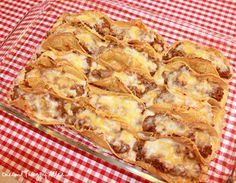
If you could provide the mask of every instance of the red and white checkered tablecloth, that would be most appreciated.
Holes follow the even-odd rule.
[[[188,39],[206,45],[212,46],[222,50],[229,59],[233,70],[236,72],[236,1],[204,1],[194,0],[190,1],[180,0],[162,0],[158,1],[150,0],[119,0],[59,1],[39,0],[35,1],[25,0],[4,0],[0,2],[0,45],[4,44],[0,49],[0,99],[4,100],[9,90],[12,81],[20,70],[29,62],[36,46],[45,38],[47,32],[60,14],[65,11],[73,12],[77,12],[89,9],[95,9],[105,12],[114,19],[122,19],[127,20],[141,18],[150,27],[156,30],[165,37],[168,42],[171,43],[179,39]],[[15,117],[5,112],[0,111],[0,164],[4,169],[5,172],[10,173],[22,174],[16,178],[21,182],[46,182],[46,178],[49,182],[148,182],[141,177],[137,176],[89,154],[72,146],[45,133]],[[225,118],[226,124],[222,138],[221,147],[216,158],[211,163],[209,171],[209,182],[223,182],[230,174],[235,160],[236,162],[236,75],[234,75],[230,83],[228,100],[225,108],[226,112]],[[54,130],[66,136],[90,146],[90,143],[74,133],[66,130],[61,127],[55,127]],[[50,176],[50,174],[57,174],[57,176]]]

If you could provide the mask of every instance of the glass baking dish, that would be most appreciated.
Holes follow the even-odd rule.
[[[182,39],[188,39],[204,45],[215,47],[223,52],[230,60],[232,69],[235,74],[236,62],[236,39],[231,37],[196,26],[191,24],[167,17],[163,14],[156,14],[144,9],[140,9],[118,1],[108,2],[110,1],[96,0],[78,1],[46,1],[32,8],[23,18],[3,43],[0,49],[0,80],[0,107],[1,109],[10,113],[39,129],[47,133],[98,157],[108,162],[133,173],[154,182],[161,182],[161,181],[140,168],[124,162],[115,157],[107,151],[97,147],[82,137],[78,136],[76,133],[61,126],[50,127],[40,125],[26,117],[23,112],[12,107],[7,104],[7,95],[11,87],[12,82],[19,73],[20,70],[24,68],[26,64],[30,62],[33,54],[40,43],[46,37],[47,33],[60,15],[64,12],[74,13],[86,10],[92,9],[104,12],[105,13],[115,20],[121,20],[142,19],[145,24],[159,33],[166,39],[168,43],[172,43],[177,40]],[[225,131],[228,135],[233,132],[227,131],[227,125],[236,125],[232,123],[236,112],[236,100],[233,95],[236,91],[235,80],[235,75],[230,83],[229,91],[229,98],[225,108],[226,112],[226,126]],[[229,165],[233,163],[232,159],[224,159]],[[211,168],[208,175],[213,175],[214,173]],[[232,148],[235,148],[233,143],[231,143]],[[218,156],[216,159],[222,154],[218,152]],[[226,168],[225,171],[231,171]]]

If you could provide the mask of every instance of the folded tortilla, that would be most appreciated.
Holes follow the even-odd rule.
[[[183,62],[186,64],[196,72],[200,74],[212,74],[218,76],[219,76],[219,74],[215,67],[210,61],[200,58],[183,57],[174,57],[171,59],[166,61],[166,63],[182,61]]]
[[[144,132],[148,132],[157,136],[167,136],[172,135],[185,137],[190,139],[196,146],[200,154],[204,161],[208,162],[214,158],[217,149],[218,149],[220,141],[220,136],[214,128],[206,121],[200,120],[199,117],[193,115],[189,115],[184,112],[180,112],[176,113],[164,107],[156,106],[155,105],[150,108],[151,112],[147,115],[143,121],[142,126]]]
[[[86,77],[83,73],[71,66],[65,62],[55,62],[51,59],[47,57],[42,57],[33,63],[28,65],[20,77],[24,79],[20,81],[20,84],[33,90],[41,90],[46,89],[55,95],[71,100],[78,100],[82,96],[86,96],[88,91],[87,86],[87,82]]]
[[[180,92],[194,97],[199,100],[203,100],[211,98],[217,101],[222,105],[220,106],[224,106],[226,102],[228,94],[228,89],[227,84],[225,81],[218,77],[212,74],[200,74],[195,71],[189,65],[184,62],[179,60],[175,62],[171,62],[167,64],[158,70],[154,76],[154,78],[157,84],[161,85],[165,85],[167,86],[169,90],[171,90],[175,92]]]
[[[218,134],[220,135],[224,126],[223,119],[224,115],[224,111],[218,102],[212,99],[204,100],[199,100],[191,96],[188,96],[181,93],[174,92],[168,89],[167,87],[163,86],[151,91],[147,93],[141,98],[145,103],[147,107],[155,107],[165,109],[170,111],[175,114],[181,113],[185,113],[185,115],[189,115],[191,117],[196,117],[201,121],[207,121],[211,126],[215,128]]]
[[[135,165],[138,165],[152,173],[158,177],[168,182],[172,183],[179,182],[177,183],[186,182],[200,182],[205,180],[207,176],[206,174],[207,170],[207,165],[202,159],[199,152],[192,142],[187,138],[183,137],[167,136],[161,136],[158,138],[151,138],[150,140],[146,140],[139,145],[138,152],[139,161],[136,161]]]
[[[143,117],[142,113],[144,109],[144,105],[140,99],[132,95],[123,93],[112,92],[104,90],[98,88],[93,86],[89,86],[90,91],[89,92],[90,103],[95,107],[100,110],[105,111],[118,118],[128,124],[130,130],[135,132],[140,131],[141,131],[141,125]]]
[[[52,94],[45,90],[39,90],[31,89],[27,88],[22,85],[18,85],[14,86],[13,91],[10,95],[10,98],[9,103],[25,112],[30,118],[41,124],[48,125],[50,125],[63,124],[65,119],[64,120],[63,114],[60,110],[62,104],[62,100],[61,100],[56,96]]]
[[[157,52],[162,54],[166,51],[167,47],[167,44],[163,37],[155,32],[147,28],[144,23],[140,20],[133,20],[129,22],[119,21],[114,21],[111,27],[113,37],[114,36],[121,40],[122,40],[126,41],[124,42],[137,41],[135,40],[145,42],[151,45],[156,51]]]
[[[172,45],[162,58],[168,62],[169,58],[170,59],[177,56],[177,57],[181,57],[200,58],[210,61],[216,69],[217,70],[220,77],[227,80],[231,78],[232,74],[231,70],[230,69],[230,65],[228,59],[218,50],[217,49],[204,46],[198,44],[187,40],[181,40],[183,41],[178,41]]]
[[[93,10],[87,10],[89,11],[85,11],[75,14],[64,13],[58,20],[54,26],[53,29],[58,29],[58,26],[66,23],[74,26],[78,26],[78,25],[82,24],[88,27],[96,34],[102,38],[103,37],[110,34],[110,27],[112,23],[112,20],[106,15],[104,13]]]

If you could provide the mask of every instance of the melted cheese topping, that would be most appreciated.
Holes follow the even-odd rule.
[[[50,94],[37,94],[39,95],[33,94],[25,94],[24,97],[26,101],[32,110],[33,113],[35,117],[46,122],[50,122],[54,121],[63,122],[65,121],[65,119],[60,117],[57,107],[59,106],[58,102],[53,99],[48,95]]]
[[[194,133],[196,145],[201,146],[210,145],[211,143],[211,138],[209,134],[207,132],[198,130],[196,131],[194,132],[196,133]]]
[[[155,34],[150,32],[146,33],[143,32],[140,37],[141,41],[147,42],[150,43],[154,42],[155,36]]]
[[[172,104],[179,107],[183,106],[187,106],[187,108],[191,108],[195,110],[200,114],[202,114],[202,117],[206,117],[207,120],[212,121],[213,119],[213,113],[211,105],[207,102],[199,101],[190,96],[180,94],[176,93],[174,94],[167,92],[162,94],[156,99],[155,103],[167,103]]]
[[[146,153],[145,152],[145,157],[148,158],[154,157],[158,157],[162,160],[163,160],[167,163],[172,166],[176,166],[177,165],[183,163],[183,157],[179,155],[176,154],[175,145],[179,145],[179,144],[170,139],[164,138],[163,139],[159,139],[154,141],[147,141],[144,146],[143,148]]]
[[[127,36],[129,40],[140,40],[141,32],[141,31],[138,27],[134,26],[132,26],[128,29],[127,30]]]
[[[101,70],[99,69],[105,70],[106,68],[102,65],[101,65],[96,62],[92,62],[91,67],[90,66],[91,71],[96,70]]]
[[[185,42],[184,44],[180,44],[176,49],[176,50],[183,51],[188,55],[190,55],[196,57],[200,57],[210,61],[223,72],[226,71],[227,71],[227,67],[222,57],[216,54],[212,51],[206,50],[202,47],[198,45],[192,44],[194,43]]]
[[[198,176],[199,170],[200,168],[195,159],[188,159],[183,152],[179,153],[176,153],[176,149],[177,145],[181,149],[185,148],[182,144],[178,143],[171,139],[165,138],[161,138],[163,139],[158,139],[154,141],[147,141],[144,146],[143,148],[147,159],[153,158],[157,158],[168,167],[172,169],[178,167],[178,166],[182,166],[189,175],[194,177]]]
[[[78,54],[71,52],[67,53],[63,53],[62,55],[61,51],[59,56],[59,53],[52,51],[46,51],[41,55],[43,56],[47,56],[54,60],[59,59],[65,59],[67,61],[76,68],[79,69],[87,70],[89,69],[89,65],[87,61],[87,56],[86,56],[82,54]]]
[[[122,131],[119,136],[116,140],[119,141],[123,141],[124,143],[129,145],[130,149],[126,154],[125,157],[126,155],[127,159],[132,160],[130,161],[135,161],[136,159],[136,153],[137,152],[133,151],[134,144],[136,143],[136,139],[133,135],[133,134],[125,130],[122,130]]]
[[[168,74],[168,79],[167,84],[169,87],[169,88],[182,91],[189,93],[198,97],[209,97],[209,96],[211,92],[214,88],[215,87],[206,80],[201,81],[197,79],[194,75],[190,73],[191,72],[184,67],[178,71],[174,71]],[[182,83],[183,84],[178,84],[178,83]]]
[[[154,112],[148,109],[145,109],[144,113],[143,114],[143,118],[146,118],[148,116],[154,116],[156,114]]]
[[[49,84],[54,88],[61,91],[63,95],[65,95],[75,97],[77,96],[76,89],[72,89],[73,86],[81,85],[85,89],[86,81],[76,77],[68,73],[64,73],[51,70],[47,70],[49,71],[44,72],[42,76],[42,79],[46,79]]]
[[[109,112],[113,114],[118,115],[123,118],[124,118],[125,122],[126,120],[130,126],[138,131],[140,131],[142,128],[141,123],[142,119],[142,115],[141,113],[142,111],[139,106],[138,102],[132,99],[126,97],[118,96],[100,95],[102,96],[92,95],[91,100],[90,100],[92,104],[99,108],[105,109],[109,111]]]
[[[174,94],[173,94],[168,91],[166,91],[162,93],[156,98],[157,99],[153,102],[156,103],[172,103],[178,105],[184,105],[185,103],[182,98],[184,97],[178,97],[182,95]]]
[[[99,25],[103,23],[103,21],[100,17],[95,14],[90,13],[88,14],[84,14],[73,16],[67,16],[65,19],[70,22],[79,22],[77,21],[83,22],[91,26],[92,27],[94,27],[96,24],[100,24]]]
[[[142,82],[138,80],[137,74],[135,74],[129,75],[124,72],[114,72],[114,76],[118,77],[125,85],[129,87],[130,86],[137,87],[139,91],[140,90],[142,92],[146,91],[145,90],[145,88],[144,84],[140,83]]]
[[[154,100],[158,94],[158,91],[154,90],[150,90],[152,91],[149,91],[142,96],[142,99],[145,103],[147,107],[149,107],[153,105],[154,104]]]
[[[76,38],[78,38],[80,42],[81,43],[87,47],[90,52],[98,54],[97,53],[99,52],[99,48],[102,47],[107,47],[108,43],[107,42],[103,42],[95,35],[88,31],[84,30],[85,31],[80,31],[80,32],[76,34]]]
[[[79,55],[75,53],[70,53],[66,54],[58,58],[65,59],[75,67],[81,69],[81,67],[84,71],[85,70],[89,69],[89,66],[87,60],[87,56],[80,54],[82,55]]]
[[[34,78],[39,78],[41,79],[51,87],[55,90],[60,92],[61,95],[63,95],[71,97],[77,97],[76,88],[72,89],[74,87],[78,85],[81,85],[85,89],[86,81],[79,78],[69,73],[64,73],[61,71],[50,69],[41,69],[40,71],[38,70],[33,69],[27,74],[27,78],[33,77]]]
[[[161,104],[165,105],[167,103],[177,107],[178,108],[184,107],[189,108],[191,108],[198,112],[203,117],[210,121],[212,121],[214,116],[213,113],[212,106],[206,101],[199,101],[196,99],[190,96],[181,94],[179,93],[171,93],[168,91],[162,91],[158,89],[147,92],[147,93],[144,94],[142,98],[146,104],[147,107],[149,107],[153,105],[154,104]]]
[[[180,123],[180,121],[178,124],[178,121],[170,118],[169,116],[165,115],[157,115],[155,118],[156,132],[157,132],[162,135],[174,134],[186,136],[184,135],[188,134],[190,129],[185,125]]]
[[[154,41],[154,37],[156,36],[148,31],[144,31],[137,26],[129,26],[131,25],[124,26],[120,26],[115,24],[111,27],[113,31],[116,35],[123,35],[125,39],[131,40],[135,40],[144,41],[149,43]]]
[[[120,131],[120,127],[121,128],[119,123],[115,121],[104,118],[103,118],[92,112],[88,110],[85,110],[76,115],[78,119],[85,119],[91,126],[95,127],[97,131],[99,130],[101,132],[105,134],[105,139],[106,137],[109,142],[115,138],[115,134]]]
[[[144,67],[148,69],[151,72],[156,71],[157,67],[157,65],[153,62],[148,59],[148,54],[144,52],[138,52],[137,50],[130,48],[126,47],[124,50],[126,54],[127,53],[129,56],[133,57],[131,58],[133,59]]]
[[[120,27],[114,24],[114,25],[111,26],[112,32],[114,32],[116,36],[117,35],[123,34],[123,32],[124,32],[126,28],[124,27]]]

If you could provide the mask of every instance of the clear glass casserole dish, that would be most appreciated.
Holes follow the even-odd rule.
[[[0,57],[1,67],[0,77],[1,81],[0,86],[0,103],[1,109],[6,111],[42,130],[45,132],[81,149],[120,167],[149,180],[158,182],[159,180],[146,172],[137,167],[130,165],[119,160],[107,152],[100,148],[95,146],[82,137],[78,137],[75,133],[60,126],[52,127],[48,127],[42,126],[26,117],[22,112],[12,107],[7,104],[7,95],[10,90],[13,81],[26,64],[30,62],[33,54],[40,43],[46,37],[47,33],[60,15],[64,12],[74,13],[91,9],[100,11],[105,13],[115,20],[121,20],[142,19],[145,24],[158,32],[170,43],[172,43],[177,40],[188,39],[201,44],[214,47],[222,51],[230,59],[232,68],[235,74],[236,48],[236,41],[234,38],[215,32],[184,22],[164,16],[163,14],[157,15],[152,12],[134,7],[128,5],[117,1],[110,2],[104,1],[89,1],[47,1],[32,8],[23,18],[4,42],[1,48]],[[234,93],[236,92],[235,79],[236,79],[234,75],[230,83],[228,100],[226,106],[226,126],[222,144],[226,143],[232,146],[229,142],[224,142],[226,137],[232,135],[231,129],[235,118],[236,99],[234,97]],[[219,151],[217,159],[225,158],[223,152]],[[223,159],[230,164],[233,163],[232,159]],[[208,174],[213,175],[214,173],[211,168]],[[214,160],[210,166],[214,166],[216,161]]]

